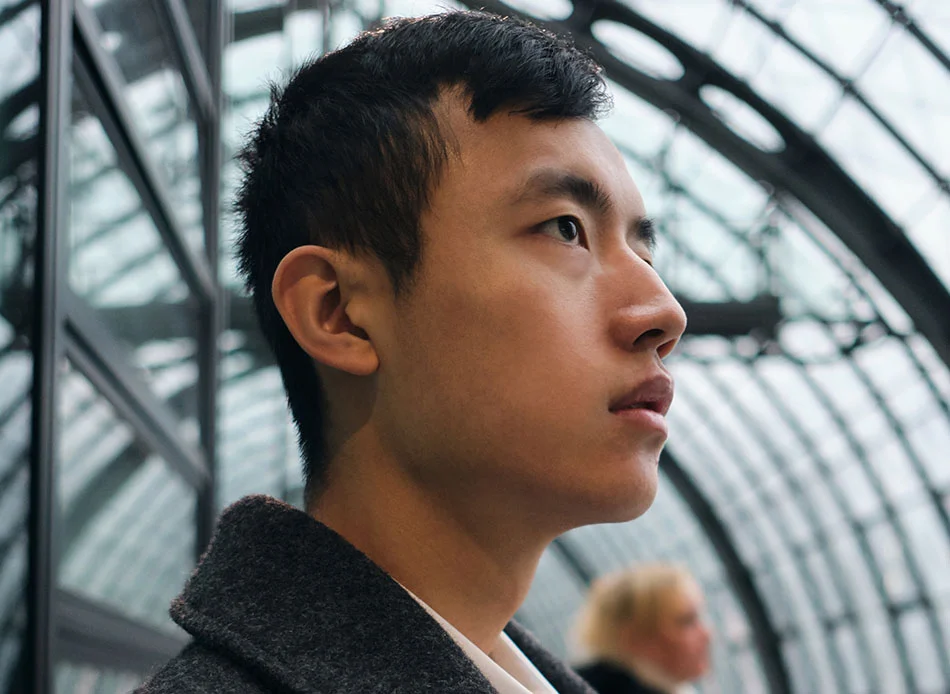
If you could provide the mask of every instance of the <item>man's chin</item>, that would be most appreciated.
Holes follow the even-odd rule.
[[[586,518],[582,524],[587,525],[603,523],[621,523],[635,520],[648,511],[656,498],[658,483],[656,471],[639,475],[633,480],[627,479],[618,481],[585,499],[579,506],[583,507]]]

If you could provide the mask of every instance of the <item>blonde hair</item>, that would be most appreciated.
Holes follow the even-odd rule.
[[[584,656],[593,659],[622,660],[621,631],[632,629],[636,635],[648,638],[654,636],[670,611],[675,599],[686,586],[696,582],[686,569],[676,565],[656,563],[616,572],[599,578],[593,583],[586,603],[580,613],[576,627],[576,638]]]

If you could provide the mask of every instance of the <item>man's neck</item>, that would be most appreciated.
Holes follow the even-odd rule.
[[[528,591],[541,555],[551,539],[539,533],[536,526],[512,516],[511,504],[492,504],[478,493],[459,499],[426,488],[408,477],[400,467],[380,460],[348,455],[334,462],[335,472],[329,485],[310,510],[312,516],[343,536],[412,593],[423,601],[485,652],[493,651],[501,632],[520,605]]]

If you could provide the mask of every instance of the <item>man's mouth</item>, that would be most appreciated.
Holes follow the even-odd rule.
[[[673,397],[673,382],[668,374],[660,373],[643,381],[613,401],[609,408],[610,412],[617,413],[629,410],[648,410],[665,417],[670,407]]]

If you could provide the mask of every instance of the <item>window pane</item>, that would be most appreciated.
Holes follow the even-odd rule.
[[[129,359],[156,394],[184,419],[193,419],[197,410],[196,363],[197,325],[196,309],[188,288],[129,177],[123,169],[101,123],[91,111],[82,94],[77,91],[74,96],[70,143],[70,200],[68,280],[72,290],[89,304],[126,349]]]
[[[56,665],[54,691],[58,694],[124,694],[140,684],[144,677],[134,673],[103,669],[87,664],[76,664],[65,662],[61,662]]]
[[[59,407],[60,437],[56,465],[57,493],[62,515],[59,584],[88,598],[106,603],[131,617],[162,628],[176,631],[167,614],[169,601],[177,595],[194,564],[195,546],[196,493],[164,461],[144,444],[131,427],[82,374],[67,364],[60,376]]]
[[[271,352],[259,330],[251,301],[242,295],[242,283],[237,274],[234,249],[238,233],[237,218],[228,208],[236,195],[240,174],[235,156],[246,135],[248,124],[260,119],[268,104],[267,84],[303,54],[319,51],[323,35],[322,14],[316,10],[290,10],[267,0],[230,0],[226,5],[227,18],[234,23],[234,40],[226,45],[222,59],[222,87],[224,94],[221,133],[223,154],[220,268],[219,277],[232,294],[228,307],[227,324],[220,338],[221,380],[217,401],[218,461],[215,498],[221,508],[250,493],[265,493],[299,504],[302,497],[302,477],[295,432],[289,416],[283,384]]]
[[[125,81],[124,95],[130,109],[134,125],[138,129],[150,156],[170,195],[173,209],[189,243],[198,250],[204,245],[198,166],[198,132],[193,108],[181,71],[172,49],[172,38],[166,34],[166,25],[156,11],[156,3],[151,0],[125,0],[121,2],[90,2],[103,31],[103,46],[115,59]]]

